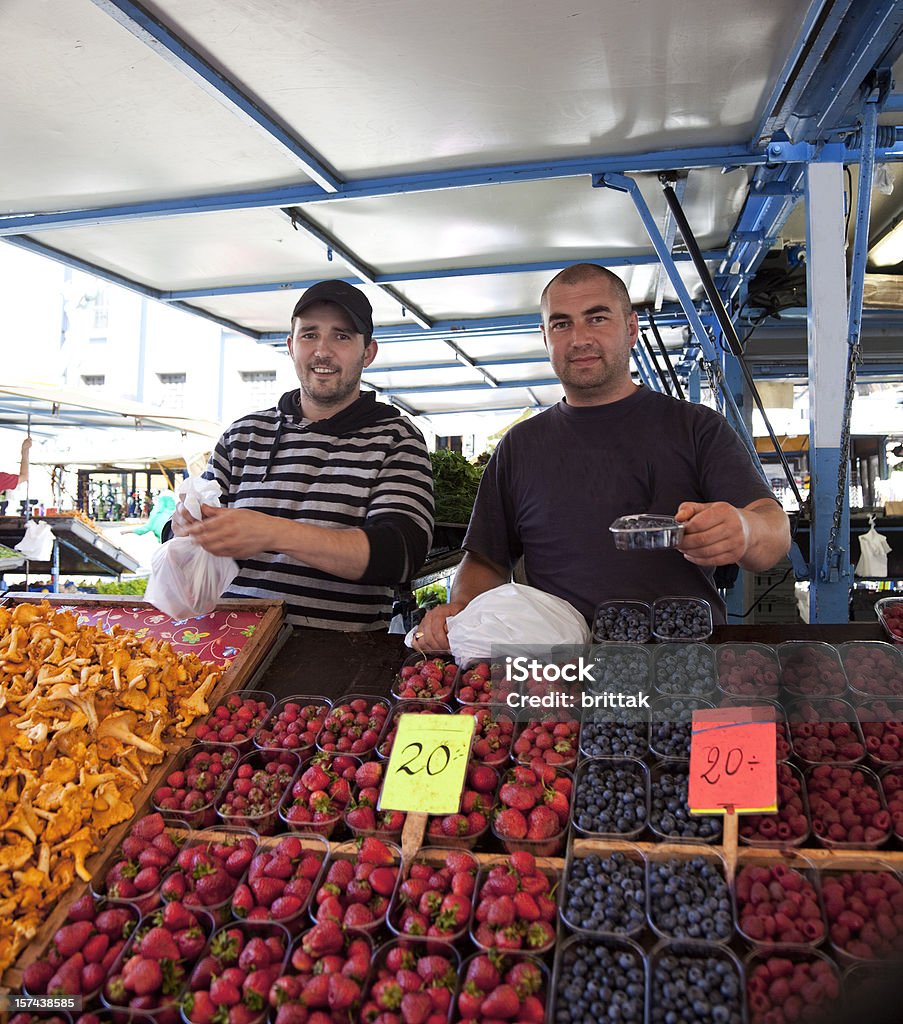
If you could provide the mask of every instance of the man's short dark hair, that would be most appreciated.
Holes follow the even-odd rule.
[[[550,280],[543,290],[541,297],[541,309],[545,309],[547,295],[551,287],[557,283],[568,285],[578,284],[600,277],[607,280],[611,285],[623,308],[625,318],[629,316],[632,311],[632,305],[628,290],[620,277],[607,268],[596,264],[588,263],[579,263],[566,267]]]

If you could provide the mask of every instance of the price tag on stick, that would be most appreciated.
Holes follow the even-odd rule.
[[[737,813],[775,813],[777,808],[776,726],[773,709],[768,707],[748,707],[696,711],[693,715],[690,759],[688,803],[692,814],[724,814],[728,808]]]
[[[379,807],[385,809],[434,814],[454,814],[459,808],[475,723],[473,715],[434,715],[402,714],[398,720],[398,727],[386,771]]]

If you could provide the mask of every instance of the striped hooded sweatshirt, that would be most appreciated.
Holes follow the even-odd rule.
[[[431,543],[434,511],[431,464],[420,430],[391,407],[375,401],[374,393],[364,393],[351,405],[329,419],[312,422],[301,417],[298,389],[284,394],[275,408],[249,414],[232,424],[217,443],[204,476],[221,485],[223,506],[249,509],[323,527],[362,529],[368,536],[371,552],[368,566],[360,581],[345,580],[275,552],[239,561],[239,572],[223,597],[279,599],[286,603],[288,621],[295,625],[357,632],[387,627],[396,584],[410,580],[420,568]]]

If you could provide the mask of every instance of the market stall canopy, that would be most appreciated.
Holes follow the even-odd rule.
[[[723,297],[739,304],[765,255],[782,241],[805,241],[784,228],[800,196],[804,169],[826,143],[844,148],[855,168],[864,101],[876,88],[882,109],[879,160],[900,160],[891,72],[901,53],[902,5],[894,0],[642,0],[563,4],[549,0],[484,0],[306,3],[295,0],[154,0],[143,5],[125,0],[7,0],[0,17],[10,39],[3,66],[4,197],[0,233],[9,243],[49,256],[268,343],[283,343],[292,296],[314,280],[337,276],[363,285],[373,304],[382,347],[364,381],[403,409],[423,414],[546,406],[560,397],[537,327],[539,292],[555,271],[580,259],[606,263],[624,278],[646,324],[652,312],[667,348],[694,357],[683,332],[688,316],[676,303],[701,297],[700,279],[677,232],[657,175],[674,171],[674,188]],[[875,239],[900,215],[902,187],[876,199]],[[662,252],[675,260],[670,277],[659,265]],[[649,241],[648,225],[661,233],[661,252]]]

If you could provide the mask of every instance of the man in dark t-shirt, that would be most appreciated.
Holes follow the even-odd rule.
[[[523,555],[527,583],[570,602],[589,619],[596,604],[611,597],[649,599],[665,595],[696,596],[712,601],[715,621],[724,622],[724,608],[711,581],[715,566],[737,562],[745,569],[761,572],[776,563],[790,548],[789,521],[737,435],[717,412],[636,387],[630,376],[630,352],[639,331],[626,288],[616,274],[592,264],[579,264],[562,271],[548,285],[542,295],[542,331],[554,371],[563,384],[565,399],[547,411],[518,425],[505,435],[485,470],[464,545],[466,553],[456,575],[450,602],[431,611],[421,625],[417,646],[424,650],[447,650],[446,619],[462,610],[474,597],[509,580],[513,564]],[[673,515],[686,526],[679,551],[622,552],[615,549],[608,527],[618,516],[643,512]]]

